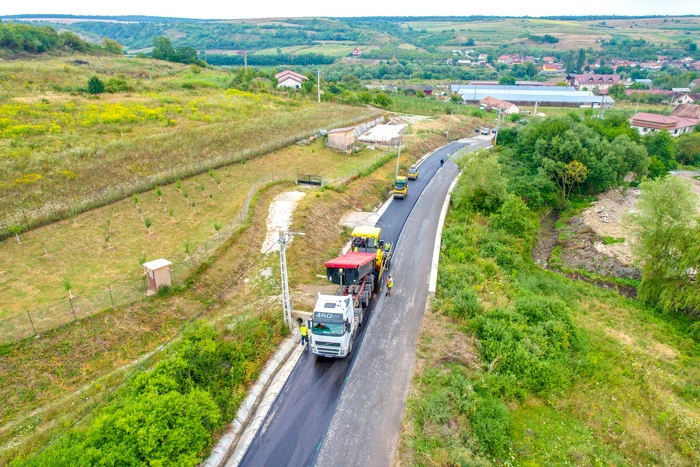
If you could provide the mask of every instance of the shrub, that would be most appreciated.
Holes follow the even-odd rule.
[[[53,446],[31,461],[28,465],[197,465],[212,442],[212,433],[222,427],[230,419],[245,395],[245,386],[255,378],[264,359],[276,343],[275,335],[279,335],[279,329],[273,328],[270,323],[253,319],[240,321],[226,337],[208,325],[198,325],[187,333],[151,371],[143,372],[127,383],[107,405],[97,411],[87,427],[73,430]]]
[[[538,222],[536,216],[517,195],[509,194],[505,201],[496,213],[491,216],[491,224],[494,228],[502,230],[510,234],[524,239],[530,244],[534,244],[538,227]]]
[[[374,103],[377,105],[381,107],[386,108],[392,104],[392,100],[387,94],[383,93],[378,93],[374,98]]]
[[[462,207],[488,214],[496,211],[503,203],[507,195],[506,182],[502,174],[500,165],[494,156],[482,159],[476,155],[463,164],[462,171],[470,175],[458,187],[454,194],[455,203],[458,208]]]
[[[470,289],[465,289],[458,291],[452,301],[452,306],[450,311],[453,316],[461,318],[471,318],[483,312],[483,307],[475,293]]]
[[[113,77],[108,80],[107,81],[104,86],[104,91],[108,93],[126,92],[133,91],[133,89],[124,78]]]
[[[495,455],[505,450],[508,444],[511,430],[511,424],[509,411],[503,403],[496,399],[488,398],[480,402],[477,406],[471,418],[471,422],[473,430],[479,441],[480,446],[489,454]]]
[[[96,76],[92,76],[88,81],[88,85],[87,90],[89,94],[97,95],[103,93],[105,89],[104,83]]]

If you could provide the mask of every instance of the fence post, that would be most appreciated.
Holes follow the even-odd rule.
[[[115,306],[110,284],[109,286],[108,284],[108,288],[111,301],[113,309]]]
[[[69,300],[73,316],[74,316],[74,321],[78,321],[77,320],[74,309],[72,301],[72,299],[69,294]]]
[[[35,336],[37,336],[37,333],[30,314],[29,310],[26,310],[28,316]]]

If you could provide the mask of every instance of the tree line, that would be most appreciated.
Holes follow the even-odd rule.
[[[298,65],[302,66],[313,65],[327,65],[331,64],[335,61],[335,57],[322,54],[312,53],[295,55],[281,54],[253,54],[247,56],[247,63],[251,66],[267,66],[290,65]],[[244,55],[239,55],[206,54],[206,63],[215,66],[244,66]]]
[[[59,33],[53,28],[49,26],[36,26],[18,23],[4,23],[0,20],[0,49],[4,49],[12,53],[28,53],[32,54],[61,51],[86,53],[93,52],[105,52],[115,54],[123,54],[121,46],[116,41],[106,38],[102,41],[102,45],[92,44],[85,41],[72,32],[66,31]]]

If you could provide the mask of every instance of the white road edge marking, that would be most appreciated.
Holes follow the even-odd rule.
[[[201,464],[202,467],[220,467],[224,465],[238,465],[242,459],[244,453],[270,409],[275,399],[281,390],[290,372],[296,364],[302,353],[298,343],[300,337],[296,334],[284,340],[277,352],[267,363],[255,384],[248,391],[248,396],[241,404],[234,419],[228,429],[213,448],[208,459]],[[263,399],[268,399],[268,403],[263,404]],[[252,431],[253,436],[249,436]]]
[[[434,247],[428,293],[429,297],[434,297],[436,290],[437,277],[441,242],[441,236],[445,220],[451,197],[451,193],[462,174],[461,170],[453,181],[449,188],[441,211]],[[490,149],[494,146],[490,145],[483,149]]]
[[[462,172],[459,172],[449,187],[448,192],[445,198],[440,215],[435,241],[430,275],[428,292],[430,297],[435,296],[439,260],[441,243],[441,236],[444,225],[444,223],[449,206],[451,197],[451,193],[456,185],[460,177]]]

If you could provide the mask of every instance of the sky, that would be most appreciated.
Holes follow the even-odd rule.
[[[584,2],[567,2],[559,0],[538,0],[534,1],[504,0],[497,2],[480,1],[464,2],[454,0],[437,4],[415,0],[388,1],[364,0],[342,1],[314,0],[304,0],[222,1],[202,0],[193,2],[156,0],[125,0],[102,2],[91,0],[32,0],[28,3],[4,0],[0,4],[0,15],[29,14],[123,15],[139,15],[219,19],[318,16],[441,16],[496,15],[519,16],[588,15],[677,15],[700,14],[700,0],[588,0]]]

